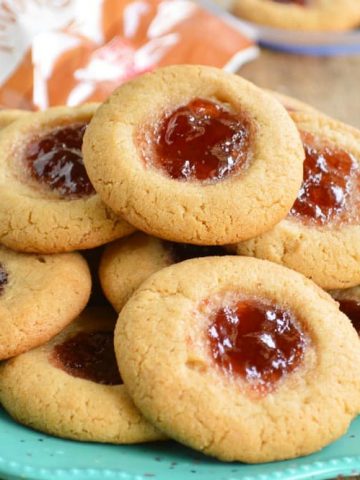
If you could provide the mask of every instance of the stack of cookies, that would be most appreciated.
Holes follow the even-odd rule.
[[[40,113],[0,112],[0,158],[0,360],[0,403],[16,420],[28,426],[60,437],[93,442],[134,443],[171,438],[223,461],[264,462],[292,458],[314,452],[340,437],[360,410],[360,286],[360,132],[293,99],[266,92],[235,75],[204,66],[172,66],[142,76],[118,88],[104,104],[54,108]]]

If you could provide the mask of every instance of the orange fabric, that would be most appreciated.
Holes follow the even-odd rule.
[[[248,48],[253,43],[246,36],[190,2],[178,0],[101,0],[99,13],[99,31],[92,37],[76,30],[76,17],[66,26],[56,31],[59,35],[59,42],[64,42],[64,48],[52,49],[53,32],[45,32],[35,48],[33,42],[10,74],[0,86],[0,107],[11,108],[38,109],[53,105],[67,104],[73,105],[90,101],[103,101],[120,83],[157,66],[186,63],[214,65],[221,68],[240,50]],[[101,42],[93,37],[102,37]],[[36,47],[40,53],[34,54]],[[48,37],[50,46],[47,48]]]
[[[33,103],[33,66],[31,60],[31,52],[28,51],[19,66],[0,88],[0,106],[7,107],[33,110],[35,107]]]

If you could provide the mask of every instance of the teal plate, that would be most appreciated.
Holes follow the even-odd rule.
[[[17,424],[0,409],[0,478],[6,480],[22,479],[35,480],[103,480],[110,479],[133,480],[219,480],[275,480],[326,479],[340,475],[348,476],[360,474],[360,416],[353,422],[347,434],[335,443],[318,453],[295,460],[257,465],[248,465],[236,463],[222,463],[186,448],[172,442],[163,442],[133,446],[119,446],[84,443],[62,440],[41,434]]]

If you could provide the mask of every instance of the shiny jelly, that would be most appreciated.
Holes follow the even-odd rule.
[[[89,179],[85,169],[81,150],[84,133],[87,125],[83,123],[77,123],[56,128],[49,133],[39,138],[33,139],[28,145],[25,154],[26,161],[31,177],[40,183],[45,185],[53,191],[57,193],[62,197],[78,197],[87,196],[94,193],[95,191]]]
[[[305,153],[304,172],[303,182],[296,200],[290,212],[291,216],[311,221],[319,225],[324,225],[331,222],[348,221],[353,217],[355,208],[354,204],[358,199],[360,188],[360,171],[357,160],[349,153],[334,146],[328,146],[325,142],[317,141],[309,134],[302,134]]]
[[[113,332],[103,331],[96,331],[94,332],[81,332],[70,338],[63,343],[55,346],[54,351],[54,358],[56,362],[61,368],[72,376],[90,380],[97,383],[108,385],[115,385],[122,384],[122,380],[119,373],[114,350],[113,341]]]
[[[339,300],[340,305],[340,309],[351,321],[355,329],[358,333],[360,336],[360,301],[357,300],[345,299],[341,300]]]
[[[5,286],[8,282],[8,274],[4,266],[0,263],[0,295],[3,293]]]
[[[174,179],[208,181],[218,181],[239,170],[246,166],[249,158],[250,142],[250,123],[245,115],[232,113],[220,105],[211,101],[202,99],[195,99],[186,105],[180,107],[162,119],[155,136],[152,164]]]
[[[304,334],[298,326],[295,316],[288,310],[279,307],[269,302],[256,299],[244,299],[222,307],[214,313],[207,331],[212,356],[217,365],[230,374],[240,376],[247,380],[252,386],[262,391],[267,391],[273,388],[274,384],[301,364],[306,346],[306,339]]]
[[[204,246],[196,245],[181,243],[169,242],[165,242],[165,245],[169,252],[173,261],[176,263],[189,259],[202,257],[213,256],[223,256],[228,254],[224,247],[218,246]]]

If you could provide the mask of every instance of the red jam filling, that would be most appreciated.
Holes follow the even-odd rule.
[[[27,165],[31,176],[37,181],[45,185],[63,197],[80,197],[89,195],[94,193],[95,191],[89,179],[84,166],[81,150],[84,132],[87,124],[82,123],[78,123],[62,127],[58,127],[46,135],[33,140],[27,147],[25,154]]]
[[[173,179],[209,181],[217,181],[222,179],[246,166],[249,157],[250,143],[250,121],[242,114],[234,114],[218,104],[204,99],[196,99],[181,107],[164,117],[155,136],[153,164]]]
[[[72,376],[90,380],[97,383],[108,385],[118,385],[123,383],[119,373],[114,350],[113,341],[113,333],[106,331],[98,331],[94,332],[81,332],[77,334],[63,343],[55,346],[54,351],[54,357],[56,361],[62,369]]]
[[[271,390],[276,382],[299,366],[303,358],[306,345],[305,335],[297,325],[296,319],[292,312],[283,309],[271,303],[255,299],[245,299],[218,309],[215,313],[207,332],[212,355],[217,365],[229,373],[242,376],[254,387],[261,391]]]
[[[174,263],[177,263],[189,259],[202,257],[213,256],[221,256],[228,255],[228,252],[223,247],[219,246],[204,246],[194,245],[182,243],[169,242],[165,242],[165,245],[169,252]]]
[[[348,299],[350,300],[341,300],[339,301],[340,305],[340,309],[344,314],[348,316],[359,335],[360,335],[360,301],[352,300]]]
[[[319,225],[324,225],[330,222],[345,221],[352,217],[355,212],[351,212],[354,207],[354,199],[359,195],[360,179],[360,170],[356,159],[346,151],[318,142],[311,134],[302,134],[305,152],[304,173],[303,182],[297,198],[289,214],[309,220]],[[346,213],[348,218],[344,217]]]
[[[8,274],[3,265],[0,262],[0,295],[3,293],[5,286],[8,282]]]

